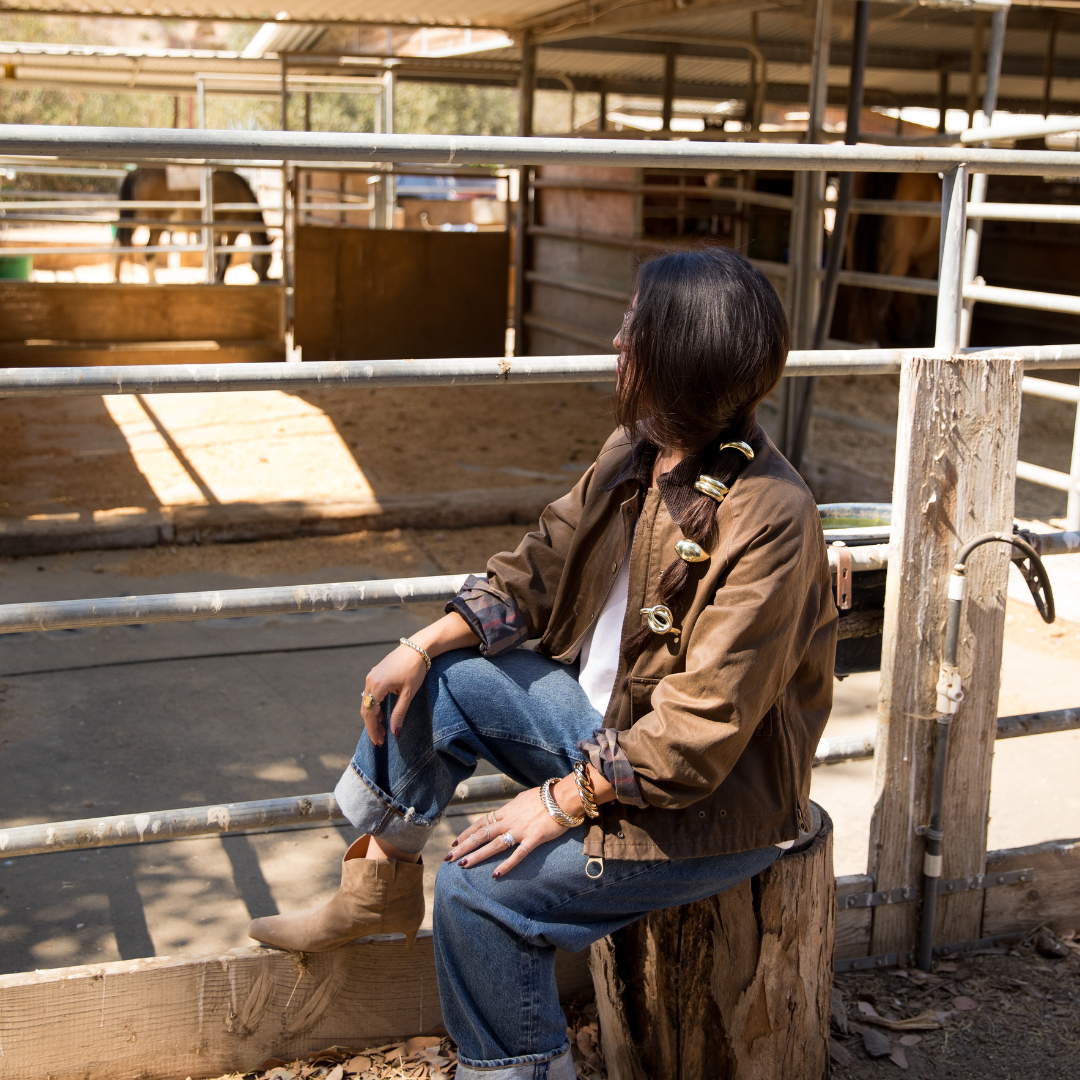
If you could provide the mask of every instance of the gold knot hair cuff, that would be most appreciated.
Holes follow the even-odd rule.
[[[640,614],[647,616],[647,621],[650,628],[654,633],[659,634],[673,633],[678,635],[680,631],[674,627],[672,611],[665,605],[659,604],[652,607],[640,609]]]

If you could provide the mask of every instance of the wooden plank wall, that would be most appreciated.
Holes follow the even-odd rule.
[[[0,1044],[4,1080],[85,1080],[137,1076],[144,1080],[180,1080],[247,1071],[272,1055],[290,1059],[330,1045],[371,1046],[430,1031],[442,1024],[431,936],[418,938],[415,949],[406,951],[403,941],[371,941],[305,957],[264,948],[241,948],[210,958],[155,958],[0,976]],[[559,954],[555,972],[564,998],[590,985],[586,953]]]
[[[38,341],[65,343],[128,343],[212,341],[276,343],[280,341],[281,293],[277,286],[154,285],[0,282],[0,344],[9,345]]]
[[[611,350],[610,339],[619,328],[638,259],[631,245],[641,232],[641,196],[629,191],[602,191],[586,188],[538,188],[535,194],[534,231],[529,248],[531,265],[527,268],[526,353],[533,355],[572,354]],[[570,166],[544,166],[537,170],[540,180],[610,182],[628,184],[640,181],[640,169]],[[530,279],[530,273],[621,293],[619,299],[573,291]],[[597,237],[610,237],[622,242],[621,246],[598,242]]]
[[[404,230],[375,230],[305,226],[297,229],[294,333],[305,360],[356,360],[402,358],[504,356],[507,319],[509,240],[507,232],[451,233]]]

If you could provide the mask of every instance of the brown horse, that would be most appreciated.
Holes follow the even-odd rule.
[[[848,268],[891,275],[932,279],[937,277],[940,224],[940,217],[859,215],[853,213],[849,219],[845,264]],[[847,340],[863,344],[884,344],[919,345],[926,332],[925,322],[929,307],[928,298],[913,294],[860,288],[852,290],[846,318],[846,327],[834,325],[834,331]],[[887,198],[897,201],[921,201],[941,203],[941,180],[933,174],[902,173],[896,174],[857,174],[855,181],[855,198]]]
[[[224,210],[215,213],[215,219],[239,227],[215,231],[215,244],[232,245],[240,234],[248,234],[253,246],[269,246],[264,219],[255,194],[245,179],[236,173],[225,170],[214,170],[211,183],[211,199],[214,204],[251,203],[254,210]],[[138,167],[124,178],[119,192],[121,201],[143,201],[200,202],[199,185],[190,186],[192,168]],[[161,222],[150,226],[147,247],[157,247],[164,232],[197,231],[201,222],[201,210],[142,209],[138,210],[121,210],[119,219]],[[125,254],[134,252],[132,241],[134,227],[120,225],[117,230],[116,243],[120,251],[115,260],[114,277],[119,282],[121,261]],[[266,251],[251,254],[251,263],[261,282],[268,280],[271,257]],[[222,284],[233,252],[222,252],[215,257],[215,283]],[[144,255],[150,282],[155,283],[156,253],[148,253]],[[172,229],[172,225],[182,225],[183,229]]]

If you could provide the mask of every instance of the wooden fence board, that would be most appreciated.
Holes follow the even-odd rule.
[[[871,908],[851,908],[836,912],[835,945],[835,959],[839,960],[867,956],[869,952],[872,912]],[[836,878],[836,892],[838,898],[847,894],[873,891],[873,878],[868,875],[847,875]]]
[[[0,343],[21,345],[29,341],[82,344],[121,342],[204,342],[208,341],[281,343],[281,290],[278,286],[143,285],[7,282],[0,282]],[[219,361],[212,353],[191,360]]]
[[[332,1044],[364,1047],[430,1031],[442,1024],[431,936],[418,938],[415,949],[406,951],[403,941],[369,941],[299,960],[298,955],[254,946],[207,958],[163,957],[0,976],[0,1068],[6,1080],[109,1080],[136,1076],[143,1080],[183,1080],[251,1069],[271,1055],[289,1059]],[[589,985],[586,953],[560,954],[556,969],[561,993],[568,996]]]
[[[986,890],[984,896],[982,934],[988,936],[1028,930],[1046,922],[1054,931],[1080,930],[1080,839],[1074,840],[1058,840],[1032,846],[994,851],[987,854],[987,875],[1032,867],[1035,871],[1034,882],[994,887]]]

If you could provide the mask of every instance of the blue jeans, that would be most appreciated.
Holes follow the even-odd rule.
[[[435,889],[434,941],[444,1024],[459,1047],[458,1080],[575,1080],[554,974],[556,948],[576,952],[654,910],[682,905],[714,895],[766,869],[781,853],[774,847],[705,858],[645,861],[606,861],[600,878],[586,877],[582,826],[535,850],[503,879],[491,878],[492,861],[466,868],[449,863],[440,867]],[[376,748],[364,734],[334,794],[346,816],[358,829],[381,837],[405,851],[420,852],[460,782],[469,779],[481,757],[524,785],[536,786],[549,777],[566,775],[582,756],[576,745],[603,722],[569,668],[538,654],[520,649],[488,661],[471,648],[436,657],[423,689],[411,703],[400,737]]]

